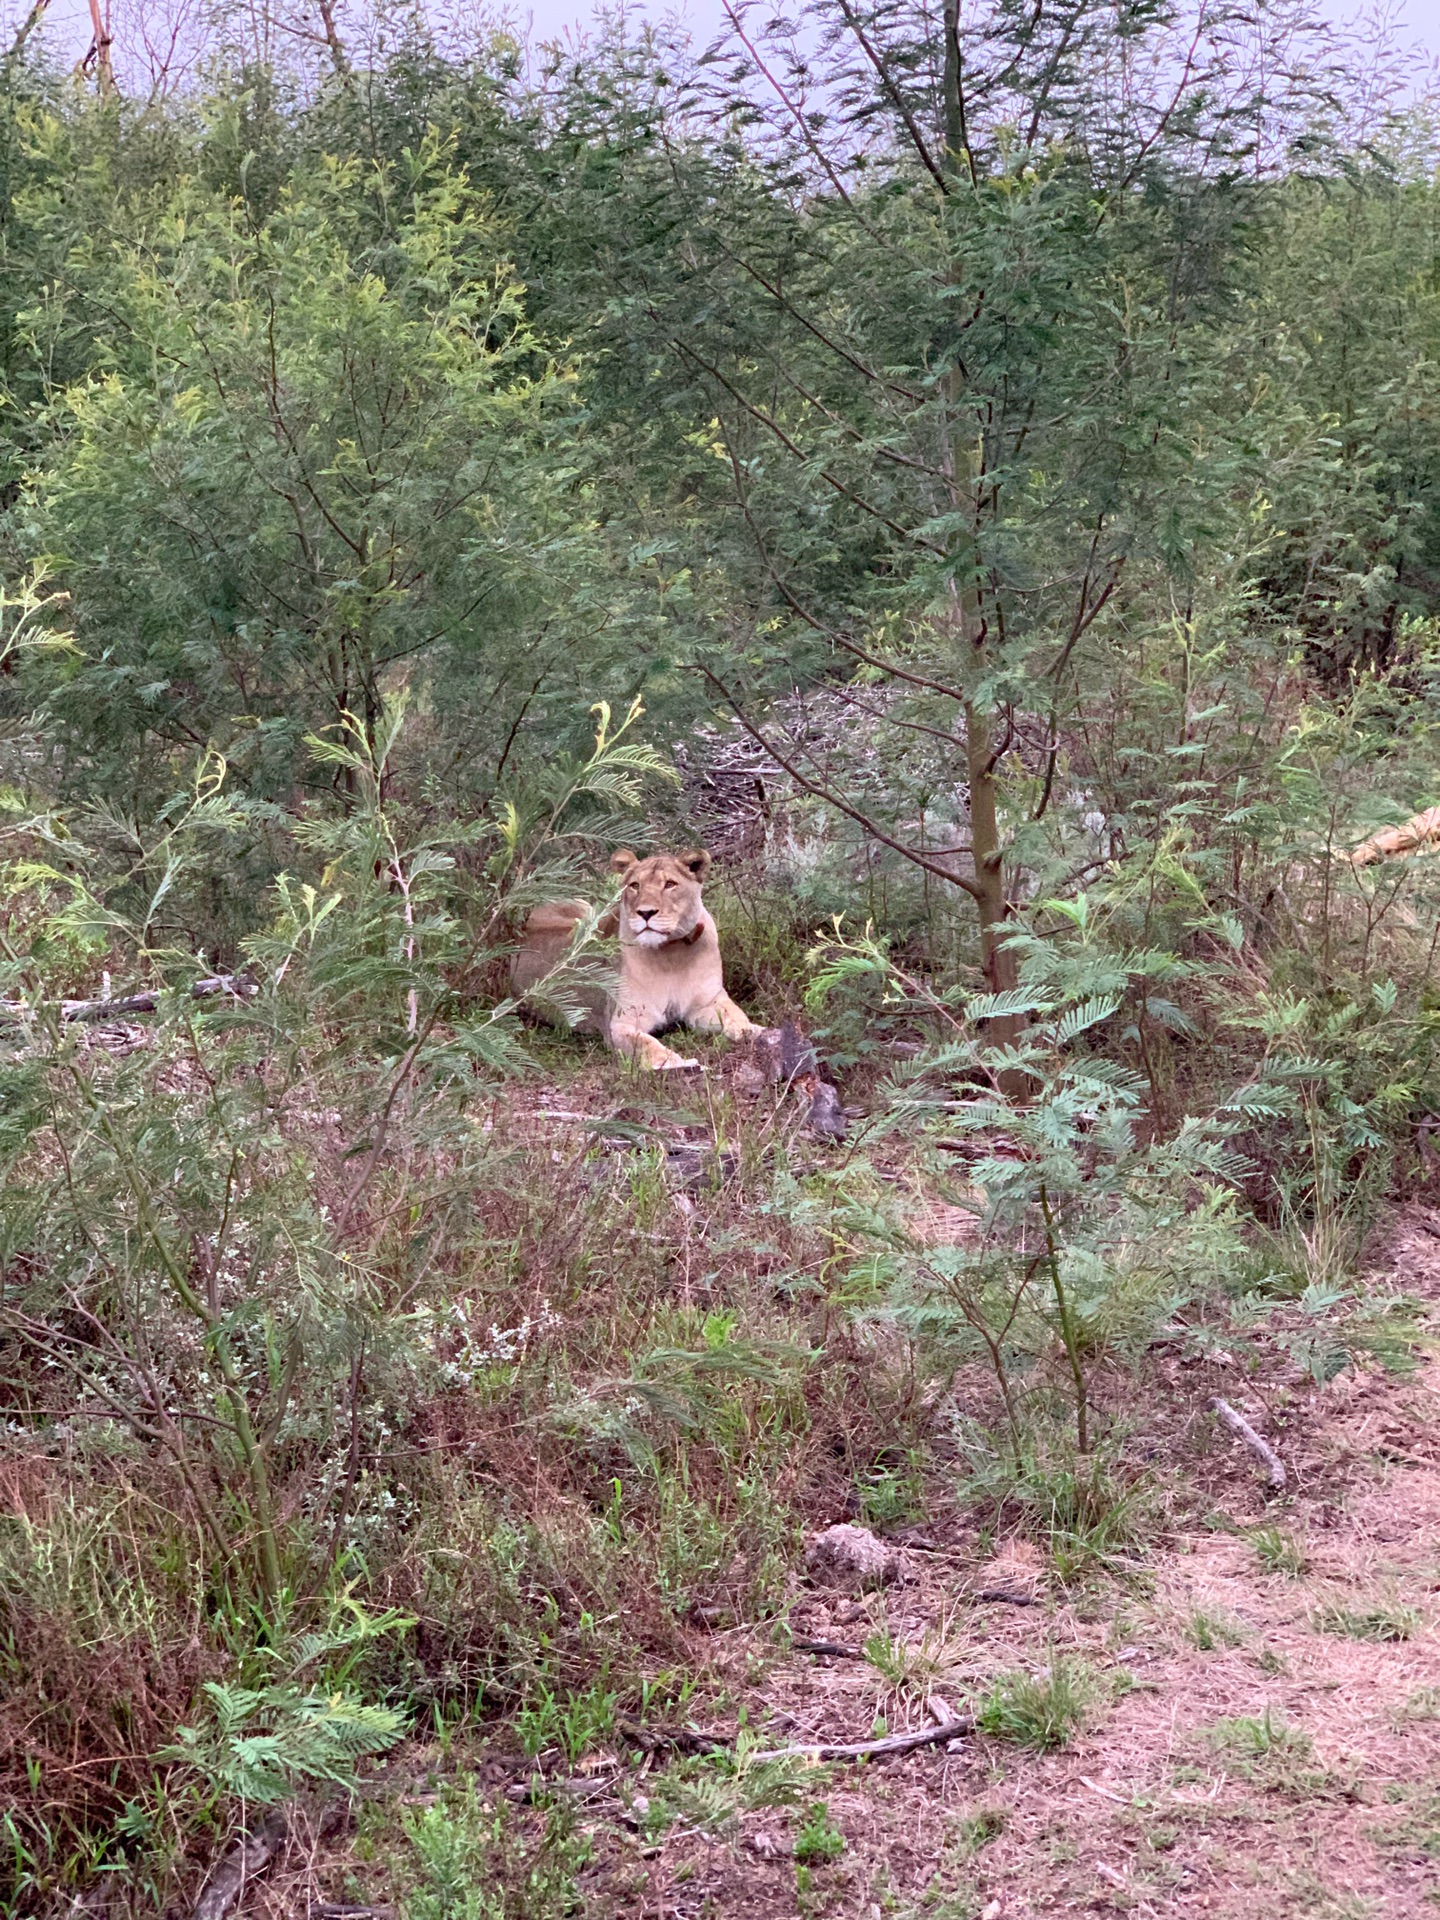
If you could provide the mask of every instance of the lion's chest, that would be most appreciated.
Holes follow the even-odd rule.
[[[711,1004],[723,985],[718,942],[713,922],[706,913],[702,918],[700,933],[693,942],[650,948],[638,946],[622,939],[616,1013],[644,1014],[648,1020],[660,1024],[683,1023],[691,1012]]]

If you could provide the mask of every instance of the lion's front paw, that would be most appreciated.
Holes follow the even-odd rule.
[[[703,1063],[698,1060],[674,1055],[658,1063],[658,1070],[665,1071],[704,1071]]]

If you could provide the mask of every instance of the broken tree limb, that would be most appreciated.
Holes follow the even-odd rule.
[[[812,1043],[795,1022],[789,1020],[779,1028],[760,1029],[754,1037],[753,1047],[766,1083],[781,1085],[784,1091],[797,1090],[809,1103],[807,1125],[816,1136],[839,1141],[847,1136],[847,1123],[837,1090],[828,1079]]]
[[[535,1774],[528,1783],[505,1788],[505,1798],[514,1805],[542,1805],[549,1799],[567,1799],[577,1805],[613,1791],[619,1776],[617,1768],[603,1774],[581,1777],[560,1777]]]
[[[671,1751],[693,1754],[703,1754],[722,1750],[727,1743],[722,1737],[689,1727],[647,1727],[629,1715],[616,1715],[615,1724],[616,1731],[646,1752]]]
[[[287,1822],[283,1813],[275,1812],[268,1815],[254,1833],[242,1839],[216,1870],[192,1913],[191,1920],[224,1920],[243,1893],[249,1881],[269,1865],[284,1843],[287,1833]]]
[[[792,1759],[809,1759],[822,1762],[858,1759],[883,1759],[931,1745],[941,1744],[976,1730],[975,1716],[967,1715],[935,1725],[860,1743],[818,1743],[750,1753],[747,1760],[757,1764]]]
[[[162,990],[156,989],[117,999],[63,1001],[50,1007],[65,1022],[107,1021],[133,1014],[154,1012],[158,1007]],[[256,983],[235,975],[220,975],[194,981],[189,989],[190,997],[199,999],[224,994],[240,998],[253,997],[259,990]],[[31,1010],[19,1002],[0,1002],[0,1018],[16,1018]]]
[[[1252,1451],[1265,1468],[1267,1481],[1273,1491],[1282,1491],[1286,1485],[1287,1475],[1285,1465],[1279,1456],[1242,1415],[1220,1396],[1212,1396],[1207,1402],[1207,1407],[1214,1412],[1226,1427]]]

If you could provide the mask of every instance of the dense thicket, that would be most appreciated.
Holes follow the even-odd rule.
[[[1157,687],[1136,661],[1205,660],[1205,685],[1244,707],[1297,665],[1325,689],[1423,655],[1436,564],[1430,408],[1434,201],[1424,109],[1354,129],[1342,72],[1294,20],[1111,15],[1077,6],[1032,26],[1002,11],[951,34],[927,13],[741,24],[708,63],[618,32],[526,79],[505,40],[447,58],[413,20],[370,66],[346,53],[325,77],[220,64],[203,90],[95,99],[18,57],[5,86],[3,449],[7,573],[65,593],[6,660],[10,754],[50,756],[50,791],[153,809],[200,750],[224,754],[232,791],[285,804],[313,780],[302,738],[405,683],[426,712],[426,780],[474,810],[580,728],[591,699],[643,695],[662,733],[737,704],[751,726],[791,689],[829,688],[857,721],[821,764],[799,739],[772,747],[873,842],[974,899],[987,940],[1011,899],[1083,864],[1074,811],[1048,806],[1056,775],[1104,706],[1104,813],[1123,834],[1134,755],[1152,751]],[[1205,760],[1208,801],[1240,729]],[[846,746],[884,763],[877,783],[846,761]],[[74,637],[70,652],[36,647],[42,628]]]
[[[529,1740],[580,1749],[697,1608],[763,1615],[819,1485],[929,1467],[937,1407],[964,1366],[984,1377],[964,1457],[1030,1491],[1066,1445],[1072,1494],[1125,1417],[1100,1368],[1140,1363],[1159,1325],[1201,1358],[1249,1340],[1318,1380],[1388,1335],[1368,1306],[1333,1328],[1371,1205],[1432,1104],[1434,909],[1425,868],[1350,861],[1364,833],[1433,804],[1440,595],[1440,193],[1430,109],[1295,12],[1064,0],[1059,8],[818,0],[794,23],[742,8],[706,54],[614,22],[569,51],[440,44],[422,16],[326,23],[312,70],[280,13],[217,17],[185,72],[62,74],[26,28],[0,71],[0,1153],[0,1370],[13,1524],[0,1538],[0,1805],[27,1763],[34,1808],[7,1816],[16,1912],[63,1900],[101,1868],[133,1874],[139,1911],[199,1834],[314,1777],[345,1781],[415,1713],[520,1714]],[[511,1131],[496,1089],[534,1064],[503,991],[505,947],[529,902],[599,886],[607,848],[714,826],[718,793],[746,817],[721,904],[735,984],[769,1018],[805,1005],[871,1128],[840,1168],[714,1104],[694,1122],[742,1164],[695,1270],[665,1242],[664,1104],[636,1092],[605,1135],[641,1155],[627,1175]],[[155,988],[148,1033],[89,1045],[64,1001]],[[954,1195],[988,1236],[942,1246],[889,1214],[896,1191]],[[239,989],[190,997],[217,970]]]

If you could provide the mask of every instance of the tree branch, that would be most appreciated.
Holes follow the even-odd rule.
[[[875,839],[922,869],[961,889],[977,900],[982,896],[978,883],[949,869],[896,839],[870,818],[830,789],[805,776],[751,721],[729,690],[708,667],[701,665],[696,668],[728,704],[741,726],[804,790],[821,799],[858,824]]]

